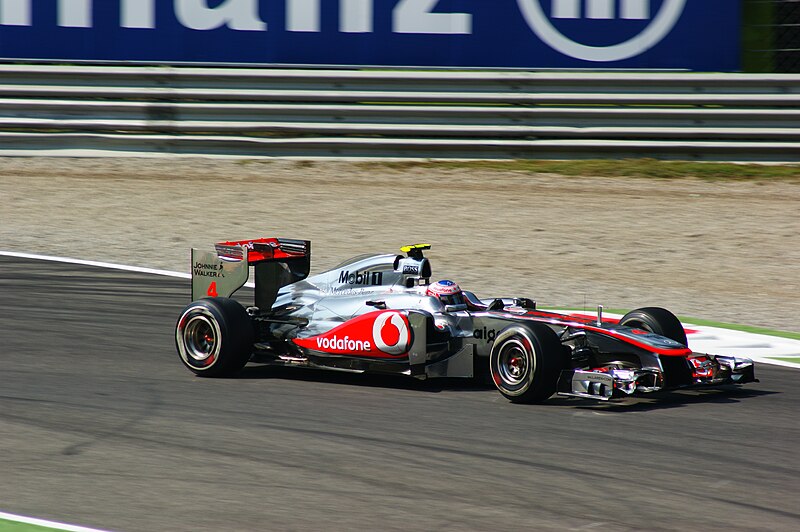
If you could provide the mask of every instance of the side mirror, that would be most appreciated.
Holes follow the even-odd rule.
[[[502,310],[505,306],[502,300],[500,299],[495,299],[488,305],[486,310],[491,311]]]

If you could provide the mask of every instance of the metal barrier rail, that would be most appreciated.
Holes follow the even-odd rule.
[[[352,70],[222,69],[212,68],[0,65],[0,153],[142,152],[255,156],[333,156],[505,158],[651,157],[673,159],[800,162],[800,75],[775,75],[668,73],[360,71]]]

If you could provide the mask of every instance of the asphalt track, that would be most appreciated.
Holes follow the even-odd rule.
[[[800,371],[758,365],[760,383],[719,391],[673,393],[609,405],[565,398],[534,406],[510,405],[495,391],[470,382],[413,380],[249,366],[238,379],[197,379],[181,366],[173,346],[173,323],[188,297],[187,280],[44,261],[0,257],[0,511],[115,530],[372,530],[651,529],[751,529],[796,530],[800,524],[797,496],[800,486],[798,407],[800,403]]]

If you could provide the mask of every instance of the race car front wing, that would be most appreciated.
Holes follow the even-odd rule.
[[[694,353],[686,358],[687,370],[687,378],[680,380],[669,378],[661,367],[635,369],[621,368],[587,370],[575,369],[562,371],[557,386],[557,395],[596,399],[604,401],[617,397],[623,397],[641,393],[649,393],[663,390],[696,387],[704,387],[757,382],[754,372],[754,362],[750,359],[730,356],[698,354]]]

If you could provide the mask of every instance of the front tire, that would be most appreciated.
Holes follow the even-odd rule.
[[[557,335],[547,325],[536,323],[510,326],[499,333],[494,343],[490,356],[490,371],[492,380],[502,395],[514,403],[535,403],[544,401],[555,393],[560,372],[562,368],[562,347]]]
[[[631,311],[622,317],[619,324],[625,326],[645,330],[671,339],[685,346],[689,345],[688,343],[685,331],[679,319],[671,311],[658,307],[646,307]]]
[[[250,358],[254,336],[252,323],[249,316],[243,306],[235,300],[227,298],[208,298],[192,302],[184,309],[176,325],[175,335],[177,351],[184,365],[197,375],[212,377],[229,376],[241,370]]]

